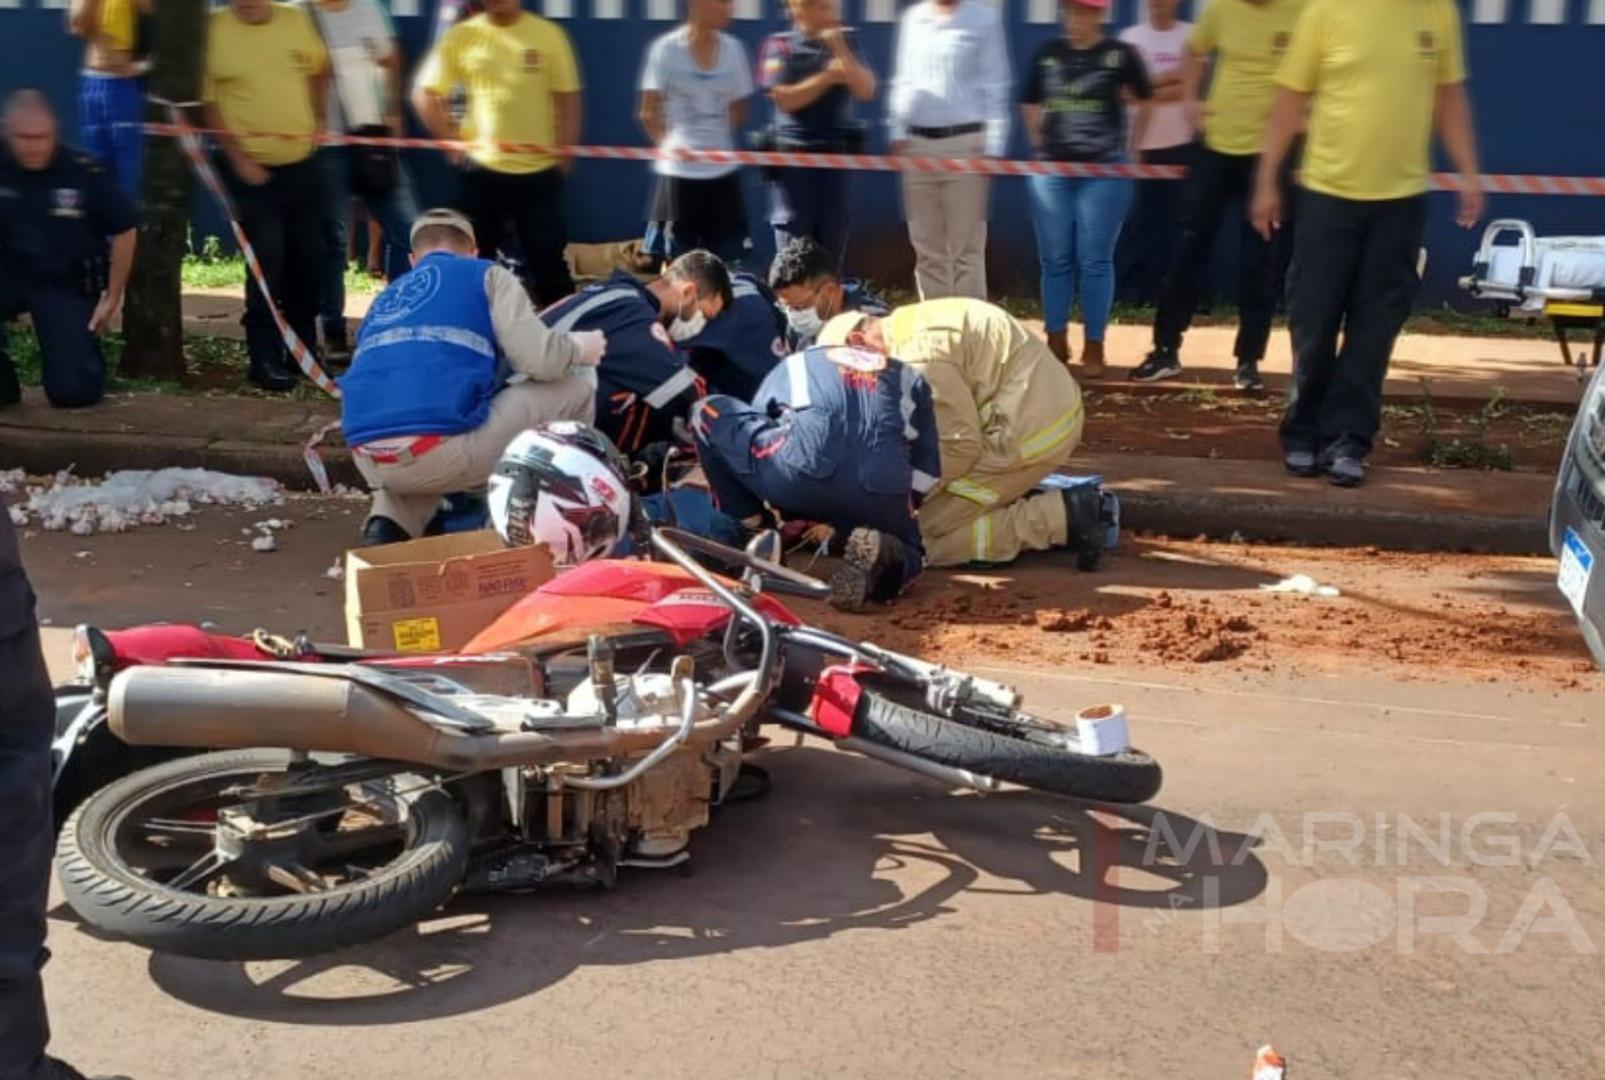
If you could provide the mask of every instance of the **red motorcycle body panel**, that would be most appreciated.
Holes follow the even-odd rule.
[[[863,690],[858,678],[864,673],[875,669],[867,665],[850,663],[827,667],[817,680],[809,710],[809,718],[818,726],[836,737],[846,737],[852,734],[853,721]]]
[[[675,565],[631,560],[595,560],[564,572],[514,604],[462,650],[468,654],[502,651],[542,639],[583,639],[587,635],[617,628],[646,626],[664,630],[680,645],[720,630],[727,623],[731,613],[684,570]],[[800,621],[778,601],[761,595],[756,604],[768,617],[796,626]]]
[[[153,624],[104,633],[116,653],[118,669],[135,666],[163,664],[173,659],[186,658],[226,660],[265,660],[264,654],[248,639],[211,633],[192,625],[180,624]]]

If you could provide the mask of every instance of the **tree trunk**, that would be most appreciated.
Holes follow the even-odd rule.
[[[125,306],[123,326],[126,342],[118,372],[123,376],[183,381],[186,376],[181,309],[181,265],[187,249],[190,202],[193,185],[192,169],[175,137],[146,136],[138,244]],[[151,93],[168,101],[187,102],[198,99],[207,23],[207,0],[162,0],[153,5]],[[162,122],[170,120],[166,106],[154,103],[147,106],[147,118]]]

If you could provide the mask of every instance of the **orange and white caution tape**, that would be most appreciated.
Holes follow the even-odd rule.
[[[188,126],[177,107],[169,104],[168,109],[171,118],[170,133],[176,135],[202,182],[218,201],[224,212],[250,272],[262,294],[285,345],[306,377],[327,394],[339,399],[340,391],[335,382],[322,368],[306,343],[301,340],[279,310],[251,242],[240,222],[236,208],[206,156],[201,144],[201,131]],[[303,447],[303,456],[320,492],[327,494],[332,490],[327,471],[317,447],[330,432],[340,425],[335,420],[316,431]]]
[[[499,152],[604,160],[647,161],[669,160],[681,162],[893,172],[954,173],[995,176],[1057,175],[1061,176],[1148,179],[1181,179],[1187,170],[1177,166],[915,156],[784,151],[658,149],[647,147],[592,146],[551,146],[539,144],[376,136],[318,135],[313,140],[324,145],[345,145],[464,152],[496,148]],[[1490,192],[1535,195],[1605,196],[1605,177],[1573,177],[1503,174],[1482,175],[1481,184]],[[1434,173],[1430,181],[1435,190],[1457,191],[1461,185],[1457,173]],[[147,123],[146,133],[162,135],[181,134],[173,124]],[[245,137],[305,140],[306,136],[272,133],[250,133]],[[200,129],[187,128],[193,134],[218,134]]]
[[[326,393],[338,398],[341,392],[333,379],[322,369],[308,345],[302,341],[284,317],[273,297],[262,268],[248,236],[240,223],[237,210],[204,152],[200,138],[205,132],[187,125],[176,108],[169,107],[172,125],[146,125],[168,127],[178,138],[202,182],[220,203],[251,274],[266,300],[276,326],[287,348],[306,377]]]

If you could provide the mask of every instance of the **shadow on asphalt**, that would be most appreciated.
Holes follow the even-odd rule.
[[[724,808],[693,840],[690,872],[626,871],[614,892],[571,891],[461,898],[434,921],[374,943],[296,962],[237,964],[152,954],[149,974],[166,993],[200,1009],[261,1021],[315,1025],[382,1025],[451,1017],[535,995],[584,967],[675,960],[810,942],[850,931],[892,931],[952,915],[960,893],[995,893],[1128,908],[1194,911],[1249,902],[1264,890],[1267,871],[1252,850],[1257,841],[1146,806],[1114,808],[1018,791],[983,797],[950,793],[934,784],[848,753],[811,747],[785,747],[759,756],[775,782],[769,797]],[[1088,917],[1088,953],[1106,916],[1095,911]]]

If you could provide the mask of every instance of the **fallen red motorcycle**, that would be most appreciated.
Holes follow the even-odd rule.
[[[659,529],[650,542],[666,563],[603,560],[575,568],[522,600],[459,656],[376,656],[285,641],[192,637],[188,656],[164,655],[153,639],[81,634],[80,653],[105,719],[97,726],[85,704],[59,740],[70,751],[97,737],[141,753],[181,755],[127,774],[86,796],[62,826],[57,866],[67,900],[88,924],[163,952],[235,960],[300,956],[377,937],[428,916],[457,891],[525,890],[557,883],[611,886],[622,868],[663,868],[687,860],[692,833],[741,789],[745,753],[762,742],[761,724],[780,724],[954,786],[989,791],[1006,782],[1098,801],[1141,802],[1157,793],[1162,773],[1153,758],[1126,745],[1084,747],[1080,728],[1022,712],[1020,694],[1008,687],[809,627],[770,593],[825,597],[830,587],[760,555],[761,543],[742,553],[675,530]],[[711,572],[699,559],[739,571],[739,581]]]

